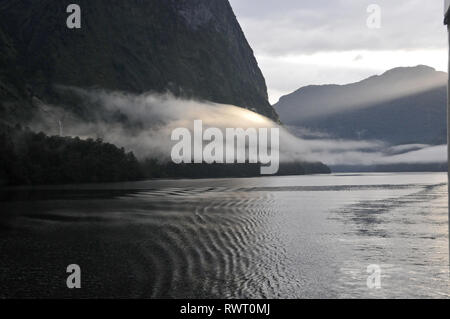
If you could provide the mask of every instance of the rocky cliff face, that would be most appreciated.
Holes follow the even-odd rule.
[[[79,0],[75,2],[81,6],[81,29],[68,29],[66,25],[66,7],[74,1],[62,0],[1,0],[0,7],[0,112],[5,120],[26,116],[32,108],[33,96],[56,105],[62,100],[54,85],[63,85],[87,88],[100,88],[138,93],[149,91],[163,92],[170,91],[179,96],[193,97],[221,103],[233,104],[250,109],[276,120],[278,116],[268,102],[265,81],[247,41],[227,0]]]

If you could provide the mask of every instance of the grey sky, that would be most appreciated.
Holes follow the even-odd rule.
[[[267,81],[271,102],[276,102],[280,95],[287,94],[307,84],[344,83],[354,82],[397,66],[410,66],[420,64],[429,65],[439,70],[445,70],[447,61],[446,50],[446,33],[443,24],[443,0],[326,0],[230,0],[236,15],[253,49]],[[370,4],[377,4],[381,9],[381,29],[371,29],[367,27],[366,21],[369,16],[367,9]]]

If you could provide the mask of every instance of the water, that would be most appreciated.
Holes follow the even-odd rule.
[[[155,181],[115,184],[72,186],[62,188],[44,187],[35,190],[19,189],[1,192],[0,239],[0,297],[118,297],[175,298],[359,298],[373,297],[414,298],[449,298],[447,176],[442,173],[399,174],[346,174],[238,179]],[[82,269],[82,289],[66,289],[66,266],[77,263]],[[367,265],[376,264],[381,268],[381,289],[367,288]]]

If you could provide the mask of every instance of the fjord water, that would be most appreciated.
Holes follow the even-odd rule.
[[[0,222],[0,297],[91,297],[206,298],[345,298],[382,297],[405,298],[421,297],[432,298],[449,298],[449,288],[447,176],[443,173],[381,173],[377,174],[334,174],[330,175],[193,180],[162,180],[129,183],[2,190]],[[81,268],[81,289],[66,289],[66,266],[77,263]],[[369,289],[367,285],[367,267],[373,263],[381,268],[381,289]]]

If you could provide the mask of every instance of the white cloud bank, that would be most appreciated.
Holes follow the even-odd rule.
[[[144,94],[138,95],[127,93],[98,90],[86,90],[75,88],[63,88],[76,94],[89,105],[104,111],[97,119],[88,122],[82,121],[74,115],[63,112],[57,107],[48,107],[44,117],[36,121],[33,129],[46,131],[51,134],[55,134],[61,120],[66,135],[100,138],[132,151],[140,158],[148,157],[169,160],[172,146],[171,135],[172,130],[178,127],[192,128],[194,120],[202,120],[204,127],[231,128],[240,128],[279,127],[276,123],[254,112],[234,106],[176,98],[169,94]],[[320,161],[330,165],[370,165],[400,163],[436,163],[445,162],[447,157],[446,145],[435,146],[419,144],[412,144],[393,147],[378,141],[363,141],[335,140],[330,138],[310,139],[296,137],[284,128],[280,128],[280,157],[281,162],[292,161]],[[112,114],[125,116],[129,120],[125,122],[110,119]]]

